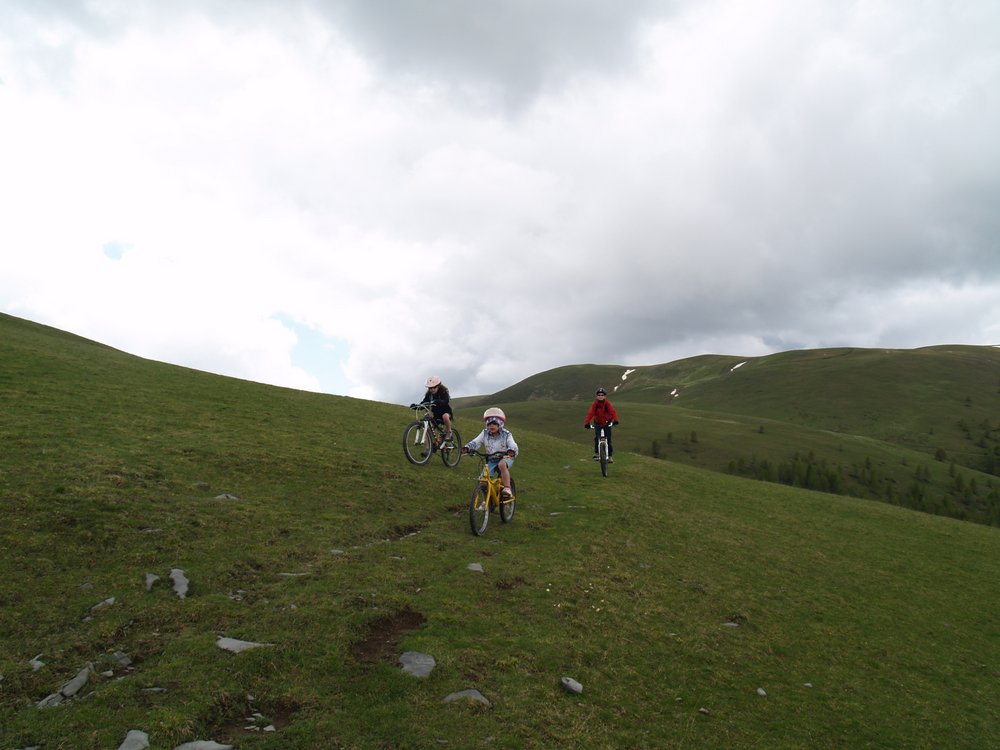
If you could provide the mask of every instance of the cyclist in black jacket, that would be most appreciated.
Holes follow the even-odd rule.
[[[452,433],[452,416],[450,404],[450,394],[447,387],[442,382],[439,376],[433,375],[425,381],[426,392],[421,403],[429,404],[436,421],[443,423],[446,431],[445,440],[451,439]]]

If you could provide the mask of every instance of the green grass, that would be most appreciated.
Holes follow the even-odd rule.
[[[547,434],[530,423],[540,401],[507,409],[523,454],[515,467],[520,499],[511,525],[493,521],[482,539],[471,536],[465,506],[474,484],[475,465],[412,467],[403,458],[399,437],[411,413],[399,406],[273,388],[142,360],[42,327],[0,315],[0,504],[0,747],[117,748],[130,728],[148,731],[154,749],[205,738],[249,748],[471,748],[986,747],[1000,745],[1000,632],[993,610],[1000,594],[1000,534],[998,530],[876,503],[742,479],[677,462],[638,455],[621,442],[608,480],[589,458],[590,433]],[[97,671],[78,698],[52,709],[34,707],[90,661]],[[395,661],[406,649],[431,653],[438,665],[426,681],[403,674]],[[146,592],[145,573],[166,576],[176,566],[192,581],[187,599],[176,598],[165,579]],[[215,647],[219,635],[275,644],[236,655]],[[245,732],[243,719],[256,709],[279,728],[271,735]],[[446,694],[477,688],[493,706],[441,702]],[[571,696],[558,685],[564,675],[580,681],[585,693]],[[131,672],[115,666],[109,656],[120,649],[135,661]],[[93,605],[113,595],[116,604],[87,618]],[[476,423],[461,414],[457,425],[471,436]],[[38,653],[47,666],[33,672],[27,661]]]

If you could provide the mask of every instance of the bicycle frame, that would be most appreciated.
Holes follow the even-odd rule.
[[[503,483],[501,477],[490,473],[489,465],[490,455],[478,452],[470,454],[477,456],[483,464],[470,505],[470,524],[473,533],[478,536],[483,534],[487,528],[490,512],[498,511],[502,520],[505,524],[510,521],[513,515],[516,499],[513,493],[509,499],[502,496]],[[511,482],[512,494],[515,490],[515,484],[512,477]]]
[[[433,441],[440,442],[439,433],[439,428],[431,417],[425,416],[420,418],[422,426],[416,437],[416,442],[422,442],[427,434],[429,433]]]
[[[599,430],[598,437],[598,457],[600,462],[601,472],[604,477],[608,477],[609,450],[607,437],[604,425],[595,425],[595,429]]]

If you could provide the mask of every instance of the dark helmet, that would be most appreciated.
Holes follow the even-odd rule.
[[[596,391],[595,395],[607,395],[607,390],[603,387],[599,387]]]

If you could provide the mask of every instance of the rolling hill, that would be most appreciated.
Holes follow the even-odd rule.
[[[241,748],[678,748],[993,747],[1000,744],[1000,640],[994,609],[1000,594],[1000,532],[992,528],[873,502],[729,476],[673,460],[669,441],[660,460],[624,448],[606,480],[590,460],[579,401],[511,401],[509,412],[522,452],[515,468],[519,495],[512,524],[492,523],[484,538],[470,535],[466,510],[478,467],[411,466],[403,457],[399,438],[411,412],[395,405],[276,388],[145,360],[39,325],[0,314],[0,748],[117,749],[130,732],[143,732],[155,750],[208,740]],[[684,406],[621,399],[628,412],[620,434],[663,428],[658,419]],[[400,659],[408,651],[433,659],[433,671],[423,679],[404,672]],[[568,439],[547,433],[563,411],[575,427]],[[774,421],[754,435],[778,437],[786,422]],[[471,435],[478,421],[459,415],[458,428]],[[565,676],[583,685],[581,694],[563,689]],[[539,431],[527,422],[551,408]],[[709,412],[691,409],[691,420],[709,421]],[[234,654],[234,642],[256,646]]]
[[[459,400],[463,413],[472,416],[480,404],[499,403],[515,410],[525,425],[572,440],[598,383],[607,387],[624,420],[616,435],[616,444],[627,450],[720,471],[835,493],[867,498],[987,524],[1000,522],[1000,348],[951,345],[908,350],[838,349],[796,351],[755,358],[706,355],[657,366],[630,368],[614,365],[574,365],[543,372],[490,396]]]

